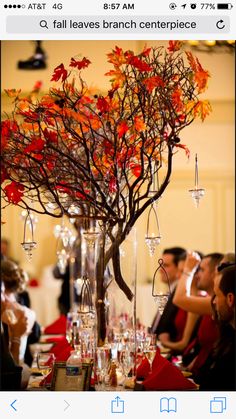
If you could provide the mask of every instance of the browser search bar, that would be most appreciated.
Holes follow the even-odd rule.
[[[48,33],[59,34],[66,34],[71,33],[75,34],[88,33],[125,33],[129,34],[136,33],[142,34],[149,33],[171,34],[184,33],[214,33],[218,34],[230,32],[230,18],[226,16],[219,17],[215,16],[147,16],[84,16],[8,16],[6,20],[6,29],[7,33],[13,33],[26,34],[31,33],[44,34]]]

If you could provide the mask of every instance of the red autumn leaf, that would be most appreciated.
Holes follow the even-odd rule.
[[[126,122],[127,121],[123,121],[121,122],[120,122],[117,128],[118,136],[120,138],[127,132],[129,128]]]
[[[24,150],[25,153],[36,152],[40,152],[44,148],[45,142],[45,141],[40,138],[33,138],[32,141]]]
[[[145,85],[149,93],[151,93],[154,88],[159,87],[164,87],[165,85],[164,81],[163,80],[160,76],[153,76],[144,80],[143,82]]]
[[[43,83],[41,82],[43,81],[36,81],[33,87],[33,91],[32,89],[33,92],[38,92],[41,88]]]
[[[145,62],[141,60],[136,56],[131,56],[128,61],[128,62],[140,71],[142,72],[151,71],[152,69],[152,67],[148,64]]]
[[[12,134],[16,133],[18,130],[18,126],[16,122],[15,121],[5,120],[1,122],[1,149],[4,150],[4,149],[7,145],[9,140],[12,136]]]
[[[130,163],[130,168],[134,176],[138,178],[141,174],[142,172],[142,168],[140,164],[134,163]]]
[[[88,67],[91,62],[86,58],[84,57],[82,60],[78,61],[73,58],[71,58],[70,67],[74,67],[78,69],[79,70],[80,70],[84,68]]]
[[[47,128],[43,130],[44,136],[46,140],[52,143],[58,144],[58,137],[56,132],[54,131],[48,130]]]
[[[44,157],[43,156],[42,154],[38,153],[34,153],[33,155],[34,159],[39,160],[37,161],[42,161]]]
[[[98,110],[102,113],[108,112],[109,110],[109,104],[106,99],[102,96],[98,98],[97,102],[97,106]]]
[[[116,193],[117,189],[117,186],[116,179],[117,178],[113,177],[109,180],[109,192],[112,193]]]
[[[19,203],[23,195],[24,187],[23,185],[17,182],[13,181],[12,182],[4,187],[4,190],[6,194],[8,201],[15,205]]]
[[[151,48],[148,48],[145,46],[141,54],[141,56],[147,57],[147,55],[148,57],[151,51]]]
[[[186,145],[180,144],[175,144],[175,148],[176,147],[184,149],[185,152],[188,159],[190,156],[190,151]]]
[[[62,79],[63,83],[66,79],[67,78],[67,74],[68,74],[66,69],[65,69],[63,64],[61,64],[55,68],[54,71],[53,75],[51,79],[51,81],[59,81],[61,77],[62,77]]]
[[[171,53],[178,51],[179,51],[182,46],[183,42],[181,41],[172,41],[170,40],[169,42],[168,51]]]
[[[55,187],[55,190],[56,188],[59,192],[64,193],[71,194],[71,190],[67,183],[63,181],[61,181],[59,185],[58,183]]]

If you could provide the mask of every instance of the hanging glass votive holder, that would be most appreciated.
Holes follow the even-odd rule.
[[[88,313],[94,312],[94,308],[92,296],[92,292],[89,278],[85,276],[81,277],[82,283],[80,295],[80,301],[78,307],[78,312],[85,314]]]
[[[197,153],[195,156],[195,185],[194,189],[190,189],[189,191],[196,207],[197,209],[199,206],[199,204],[201,199],[205,194],[205,189],[201,188],[199,188],[198,177],[198,162]]]
[[[155,301],[158,305],[158,310],[161,316],[163,312],[170,295],[171,291],[170,288],[170,284],[168,275],[163,265],[163,259],[159,259],[158,262],[158,266],[154,274],[152,284],[152,297],[153,295]],[[160,270],[162,270],[165,276],[166,290],[158,290],[157,294],[155,291],[156,287],[156,277]]]
[[[69,221],[73,224],[74,224],[76,219],[75,217],[81,213],[81,211],[79,207],[74,204],[71,204],[68,209],[68,212],[70,215]]]
[[[32,259],[32,252],[36,247],[37,243],[34,240],[34,231],[33,224],[30,211],[28,211],[26,218],[25,216],[24,226],[23,241],[21,244],[21,245],[25,252],[29,261],[33,260]],[[27,231],[28,233],[28,237],[26,240]]]
[[[83,236],[87,245],[90,249],[94,248],[97,241],[101,232],[95,227],[91,227],[87,230],[84,230],[82,234],[83,234]]]
[[[160,167],[159,163],[160,163],[159,161],[155,161],[151,163],[151,178],[152,180],[149,191],[149,197],[153,197],[158,193],[159,189],[159,176],[158,172]],[[157,198],[160,199],[160,198],[161,197]]]
[[[149,210],[148,215],[147,224],[147,228],[145,238],[145,243],[147,244],[151,258],[154,255],[156,248],[160,243],[161,239],[159,224],[158,219],[157,212],[155,208],[155,203],[152,203]],[[153,219],[154,224],[156,232],[151,232],[150,225],[151,219]]]
[[[68,254],[64,248],[60,249],[62,250],[57,251],[57,265],[61,274],[65,274],[68,261]]]
[[[38,223],[38,218],[36,214],[34,214],[30,213],[30,220],[28,217],[27,222],[28,226],[32,221],[33,230],[35,231],[37,223]],[[28,211],[26,210],[22,210],[20,215],[20,219],[21,217],[22,221],[25,221],[26,216],[27,218]]]

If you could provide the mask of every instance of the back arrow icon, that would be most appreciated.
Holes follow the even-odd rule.
[[[65,406],[64,411],[66,411],[70,406],[70,405],[65,399],[64,401],[66,404],[66,408]]]
[[[17,410],[14,405],[17,400],[14,400],[11,404],[10,406],[16,411],[17,411]]]

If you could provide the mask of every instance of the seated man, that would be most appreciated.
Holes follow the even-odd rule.
[[[214,289],[215,295],[213,299],[213,304],[217,314],[220,326],[220,337],[215,348],[211,352],[205,364],[200,371],[199,380],[200,390],[236,390],[236,382],[235,371],[236,363],[235,340],[236,336],[235,329],[236,329],[235,314],[236,270],[236,266],[234,265],[223,268],[215,278]]]
[[[173,299],[177,283],[182,270],[182,265],[186,257],[186,252],[184,248],[178,247],[172,247],[174,248],[165,249],[162,256],[163,262],[163,266],[165,270],[169,280],[171,293],[162,315],[160,316],[159,311],[154,319],[151,329],[151,332],[157,335],[161,342],[163,340],[179,340],[181,337],[185,326],[187,314],[184,310],[177,309],[179,308],[173,304]],[[166,283],[167,279],[164,271],[160,268],[161,280]]]

